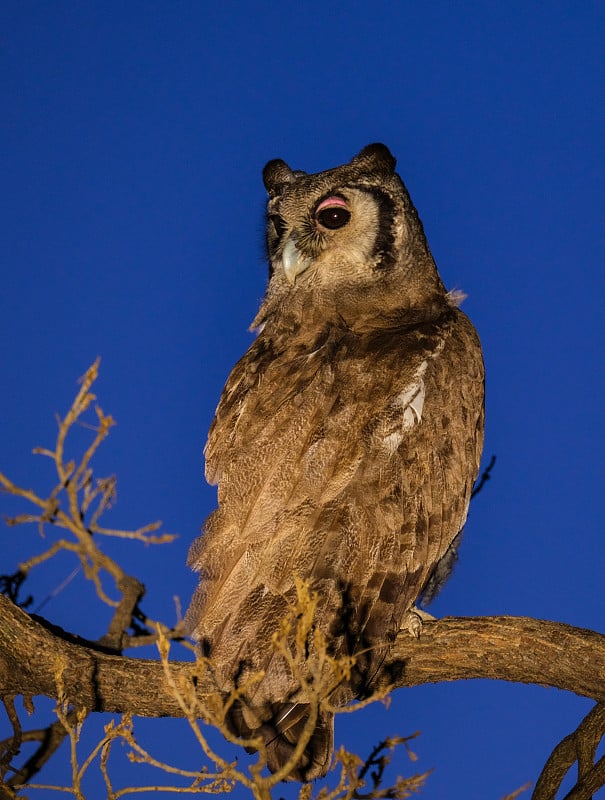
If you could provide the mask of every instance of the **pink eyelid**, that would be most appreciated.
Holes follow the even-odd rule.
[[[325,208],[332,207],[341,207],[348,208],[347,203],[341,197],[335,196],[330,196],[321,202],[316,209],[316,214],[320,211]]]

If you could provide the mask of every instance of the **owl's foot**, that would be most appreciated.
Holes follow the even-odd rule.
[[[423,623],[427,621],[436,621],[435,617],[427,612],[415,606],[412,606],[405,615],[402,623],[401,630],[407,631],[412,637],[419,639],[423,627]]]

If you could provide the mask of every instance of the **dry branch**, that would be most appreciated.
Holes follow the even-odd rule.
[[[486,678],[550,686],[605,702],[605,635],[563,624],[520,617],[480,617],[476,618],[447,618],[425,625],[419,641],[404,633],[398,638],[385,669],[398,687],[421,685],[426,683],[478,678]],[[161,663],[105,653],[92,643],[80,640],[50,626],[45,627],[16,606],[4,596],[0,596],[0,695],[44,695],[57,698],[56,673],[61,668],[64,691],[67,698],[81,707],[96,711],[127,712],[147,717],[182,716],[182,711],[166,685]],[[215,689],[198,681],[198,672],[193,662],[172,662],[173,675],[180,680],[197,681],[197,695],[203,705],[204,695]]]
[[[566,795],[566,800],[589,800],[592,796],[605,782],[605,756],[595,763],[595,754],[602,738],[605,734],[605,705],[599,702],[587,715],[575,731],[563,739],[552,752],[537,782],[531,800],[548,800],[555,797],[567,773],[578,762],[578,781],[573,790]]]

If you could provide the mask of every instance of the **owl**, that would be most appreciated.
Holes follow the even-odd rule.
[[[218,505],[191,548],[188,563],[201,574],[186,620],[202,654],[211,659],[217,684],[224,691],[249,686],[229,713],[231,731],[247,738],[261,737],[270,770],[278,770],[292,753],[309,712],[303,686],[271,643],[273,634],[295,600],[297,580],[304,580],[317,597],[315,622],[332,655],[352,657],[354,667],[332,694],[335,706],[370,694],[381,682],[381,669],[400,630],[419,631],[417,605],[447,577],[455,542],[465,522],[482,449],[484,374],[480,343],[472,325],[441,281],[420,221],[386,145],[369,144],[347,164],[315,174],[292,170],[282,159],[268,162],[262,174],[268,195],[266,228],[269,274],[267,293],[252,326],[257,338],[231,371],[220,400],[205,449],[207,481],[218,485]],[[307,781],[326,773],[333,750],[333,714],[322,710],[308,747],[289,779]],[[245,681],[262,670],[263,680]]]

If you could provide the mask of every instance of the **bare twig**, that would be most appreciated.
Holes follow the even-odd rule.
[[[57,720],[49,726],[24,732],[22,736],[22,742],[39,742],[39,746],[34,753],[6,783],[11,786],[16,787],[27,784],[34,775],[38,773],[54,754],[65,739],[67,732],[62,722]],[[75,725],[76,719],[76,711],[69,711],[67,717],[70,723]]]
[[[131,618],[139,602],[126,598],[115,600],[108,595],[103,585],[103,573],[110,575],[122,596],[125,588],[135,586],[140,598],[144,591],[138,581],[125,573],[118,563],[103,552],[94,539],[95,535],[111,536],[136,540],[146,544],[160,544],[174,541],[175,535],[157,532],[162,523],[154,522],[131,531],[100,526],[100,517],[116,501],[116,477],[94,479],[91,463],[96,451],[115,423],[112,417],[105,414],[99,406],[95,406],[96,424],[92,425],[83,421],[82,417],[92,406],[96,398],[91,389],[98,376],[99,362],[98,358],[81,379],[81,386],[71,407],[63,419],[58,418],[58,433],[54,450],[38,447],[33,452],[50,458],[55,466],[58,482],[46,498],[38,495],[33,489],[21,488],[0,472],[0,486],[8,493],[28,501],[40,511],[33,513],[25,513],[7,520],[9,526],[35,522],[42,533],[50,526],[69,532],[73,538],[57,538],[45,551],[21,563],[17,574],[20,585],[31,570],[63,551],[76,555],[86,578],[94,584],[98,596],[106,604],[117,609],[110,635],[116,637],[116,625],[122,624],[122,646],[131,640],[125,635],[129,624],[124,615],[124,609],[131,608]],[[92,430],[95,436],[78,463],[64,460],[68,436],[76,424]],[[10,585],[9,576],[2,576],[12,598],[18,587],[14,574]],[[153,628],[148,628],[144,633],[149,638],[153,638]],[[66,510],[62,507],[63,495],[68,502]],[[148,619],[139,613],[139,620]]]
[[[23,740],[23,733],[19,718],[14,705],[14,695],[6,695],[3,700],[6,712],[13,729],[13,736],[1,742],[0,743],[0,781],[4,781],[5,776],[10,767],[11,762],[14,756],[18,754]]]

